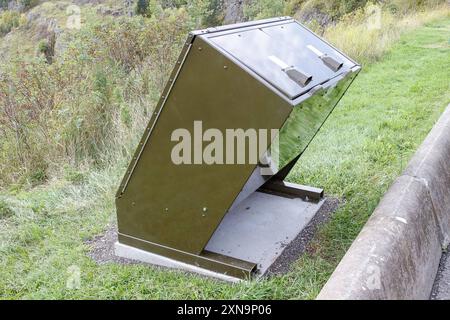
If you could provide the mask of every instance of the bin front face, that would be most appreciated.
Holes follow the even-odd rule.
[[[192,44],[185,61],[146,144],[123,194],[117,201],[119,233],[160,245],[195,254],[200,253],[257,164],[195,164],[195,155],[193,150],[190,164],[175,164],[171,158],[173,149],[177,142],[170,139],[176,129],[186,129],[192,138],[192,145],[203,138],[194,131],[194,121],[202,121],[203,132],[210,128],[218,129],[224,136],[227,129],[279,129],[292,111],[291,105],[219,52],[197,37]]]

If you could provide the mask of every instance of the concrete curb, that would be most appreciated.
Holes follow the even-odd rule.
[[[429,299],[443,249],[450,241],[450,105],[449,105],[411,160],[403,174],[396,180],[384,196],[368,221],[316,299]]]

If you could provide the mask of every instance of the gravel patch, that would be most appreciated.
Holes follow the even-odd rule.
[[[450,256],[449,247],[443,254],[441,258],[440,263],[435,281],[433,287],[430,299],[433,300],[450,300]]]
[[[114,246],[118,239],[117,234],[117,227],[115,224],[111,224],[108,228],[104,234],[97,236],[85,242],[89,245],[91,249],[88,254],[93,260],[99,264],[103,264],[112,262],[122,264],[135,264],[142,263],[137,261],[129,259],[122,258],[116,256],[114,250]]]
[[[336,198],[326,198],[324,203],[316,214],[309,223],[298,235],[295,239],[288,244],[281,254],[268,270],[265,275],[274,275],[287,273],[294,262],[298,260],[301,255],[307,252],[309,243],[312,241],[319,227],[328,221],[339,206],[339,200]]]

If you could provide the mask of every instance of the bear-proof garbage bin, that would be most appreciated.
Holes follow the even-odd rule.
[[[247,278],[267,271],[289,241],[296,237],[323,201],[321,189],[284,182],[285,177],[304,151],[360,70],[359,65],[289,16],[266,20],[230,25],[191,32],[183,46],[182,51],[116,194],[118,233],[117,254],[161,265],[172,266],[218,276],[234,278]]]

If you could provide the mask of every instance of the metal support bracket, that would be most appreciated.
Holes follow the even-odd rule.
[[[307,198],[313,200],[319,200],[323,198],[324,194],[324,189],[318,188],[282,181],[284,180],[270,180],[261,187],[258,191],[266,193],[275,194],[282,196],[293,197]]]

